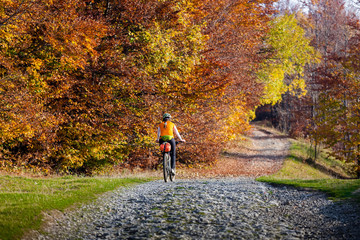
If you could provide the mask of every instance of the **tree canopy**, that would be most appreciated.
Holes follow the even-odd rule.
[[[22,168],[45,172],[90,174],[107,166],[154,168],[158,165],[158,150],[155,144],[157,126],[163,113],[170,112],[183,138],[194,143],[185,146],[179,157],[181,163],[191,165],[201,162],[213,164],[224,143],[249,129],[256,108],[264,104],[287,105],[286,111],[289,131],[291,127],[334,149],[337,157],[359,164],[359,101],[359,19],[346,14],[340,1],[328,0],[309,2],[308,11],[300,13],[276,12],[272,0],[180,0],[149,0],[145,1],[127,0],[0,0],[0,168],[12,171]]]
[[[0,161],[3,168],[12,169],[20,167],[31,168],[47,172],[81,172],[90,173],[106,165],[119,165],[127,167],[153,167],[157,165],[156,148],[153,144],[157,125],[164,112],[171,112],[178,127],[187,140],[200,143],[196,146],[189,146],[183,154],[183,163],[188,164],[204,159],[209,162],[213,161],[223,142],[248,128],[248,122],[253,116],[253,109],[258,104],[263,85],[258,82],[253,72],[267,55],[258,53],[272,13],[271,0],[260,0],[252,3],[244,0],[207,1],[189,0],[178,1],[170,0],[137,1],[133,0],[94,0],[90,1],[70,0],[37,1],[23,0],[1,0],[0,5],[0,67],[1,71],[0,96],[1,107],[0,126]],[[198,154],[199,150],[204,154],[201,158]]]
[[[273,53],[273,56],[266,60],[258,74],[260,79],[265,82],[264,95],[262,99],[262,103],[269,104],[274,104],[280,102],[284,93],[289,92],[294,95],[301,96],[306,95],[306,85],[304,77],[305,67],[308,64],[314,63],[318,60],[320,56],[310,44],[310,39],[305,36],[305,31],[299,24],[294,14],[285,14],[274,18],[271,22],[271,28],[265,42]]]

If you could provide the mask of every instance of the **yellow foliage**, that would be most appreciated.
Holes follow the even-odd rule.
[[[304,79],[302,78],[295,78],[291,83],[288,90],[292,95],[301,96],[305,96],[307,92],[306,88],[306,84]]]
[[[250,124],[249,123],[251,120],[255,118],[255,112],[250,109],[249,110],[246,106],[246,102],[239,97],[239,98],[232,102],[229,107],[230,112],[229,112],[227,117],[223,120],[223,124],[222,125],[221,130],[220,130],[225,137],[225,141],[234,139],[238,136],[245,133],[247,131],[251,128]]]
[[[272,21],[272,29],[271,29],[267,39],[267,44],[274,49],[274,55],[263,64],[261,70],[258,71],[258,77],[265,85],[263,96],[261,102],[263,104],[275,104],[281,100],[284,93],[288,91],[292,94],[300,97],[306,95],[306,85],[304,79],[299,77],[303,75],[305,65],[309,63],[318,62],[319,60],[319,55],[310,44],[310,40],[305,35],[305,31],[297,23],[297,21],[294,15],[284,15],[276,18]],[[288,84],[285,83],[285,79],[291,82]]]

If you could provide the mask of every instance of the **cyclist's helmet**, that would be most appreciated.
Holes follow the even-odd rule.
[[[169,113],[165,113],[163,116],[163,119],[167,119],[171,118],[171,115]]]

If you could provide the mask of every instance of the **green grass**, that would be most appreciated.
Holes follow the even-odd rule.
[[[309,165],[308,157],[311,150],[310,146],[308,144],[293,140],[289,156],[285,161],[282,168],[277,173],[267,176],[263,176],[256,179],[259,181],[276,184],[289,185],[297,187],[316,189],[327,193],[329,197],[335,200],[351,199],[360,203],[360,179],[338,179],[334,177],[334,175],[343,177],[344,178],[352,177],[346,171],[347,166],[341,162],[327,157],[326,153],[322,152],[316,161],[312,161]]]
[[[41,212],[57,209],[61,211],[74,205],[88,202],[95,199],[102,193],[113,190],[119,187],[129,186],[133,184],[142,183],[151,179],[139,178],[101,178],[79,177],[62,177],[42,179],[36,178],[17,177],[9,176],[0,176],[0,239],[4,240],[11,239],[20,239],[25,232],[30,229],[39,229],[42,221]]]
[[[350,178],[352,177],[348,170],[350,166],[332,157],[329,157],[328,150],[322,149],[315,160],[311,159],[315,164],[319,167],[319,166],[324,169],[328,169],[330,171],[327,173],[329,176],[331,171],[333,176],[344,178]],[[294,160],[298,162],[306,162],[309,158],[314,156],[314,148],[310,147],[308,143],[301,141],[292,140],[291,153],[289,157]]]
[[[299,179],[289,180],[291,179],[273,179],[265,177],[261,177],[256,180],[264,182],[272,183],[274,184],[289,185],[297,187],[314,189],[322,191],[328,194],[330,199],[337,200],[352,199],[360,203],[360,192],[353,193],[360,188],[360,179],[328,179],[303,180]]]

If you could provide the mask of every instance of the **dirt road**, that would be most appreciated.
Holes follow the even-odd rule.
[[[179,175],[186,178],[201,177],[211,178],[224,177],[237,177],[241,176],[254,177],[271,174],[279,170],[282,166],[284,160],[288,153],[290,143],[287,136],[272,132],[259,128],[254,127],[252,131],[249,135],[247,141],[235,142],[229,144],[216,164],[213,168],[209,169],[180,170]]]

